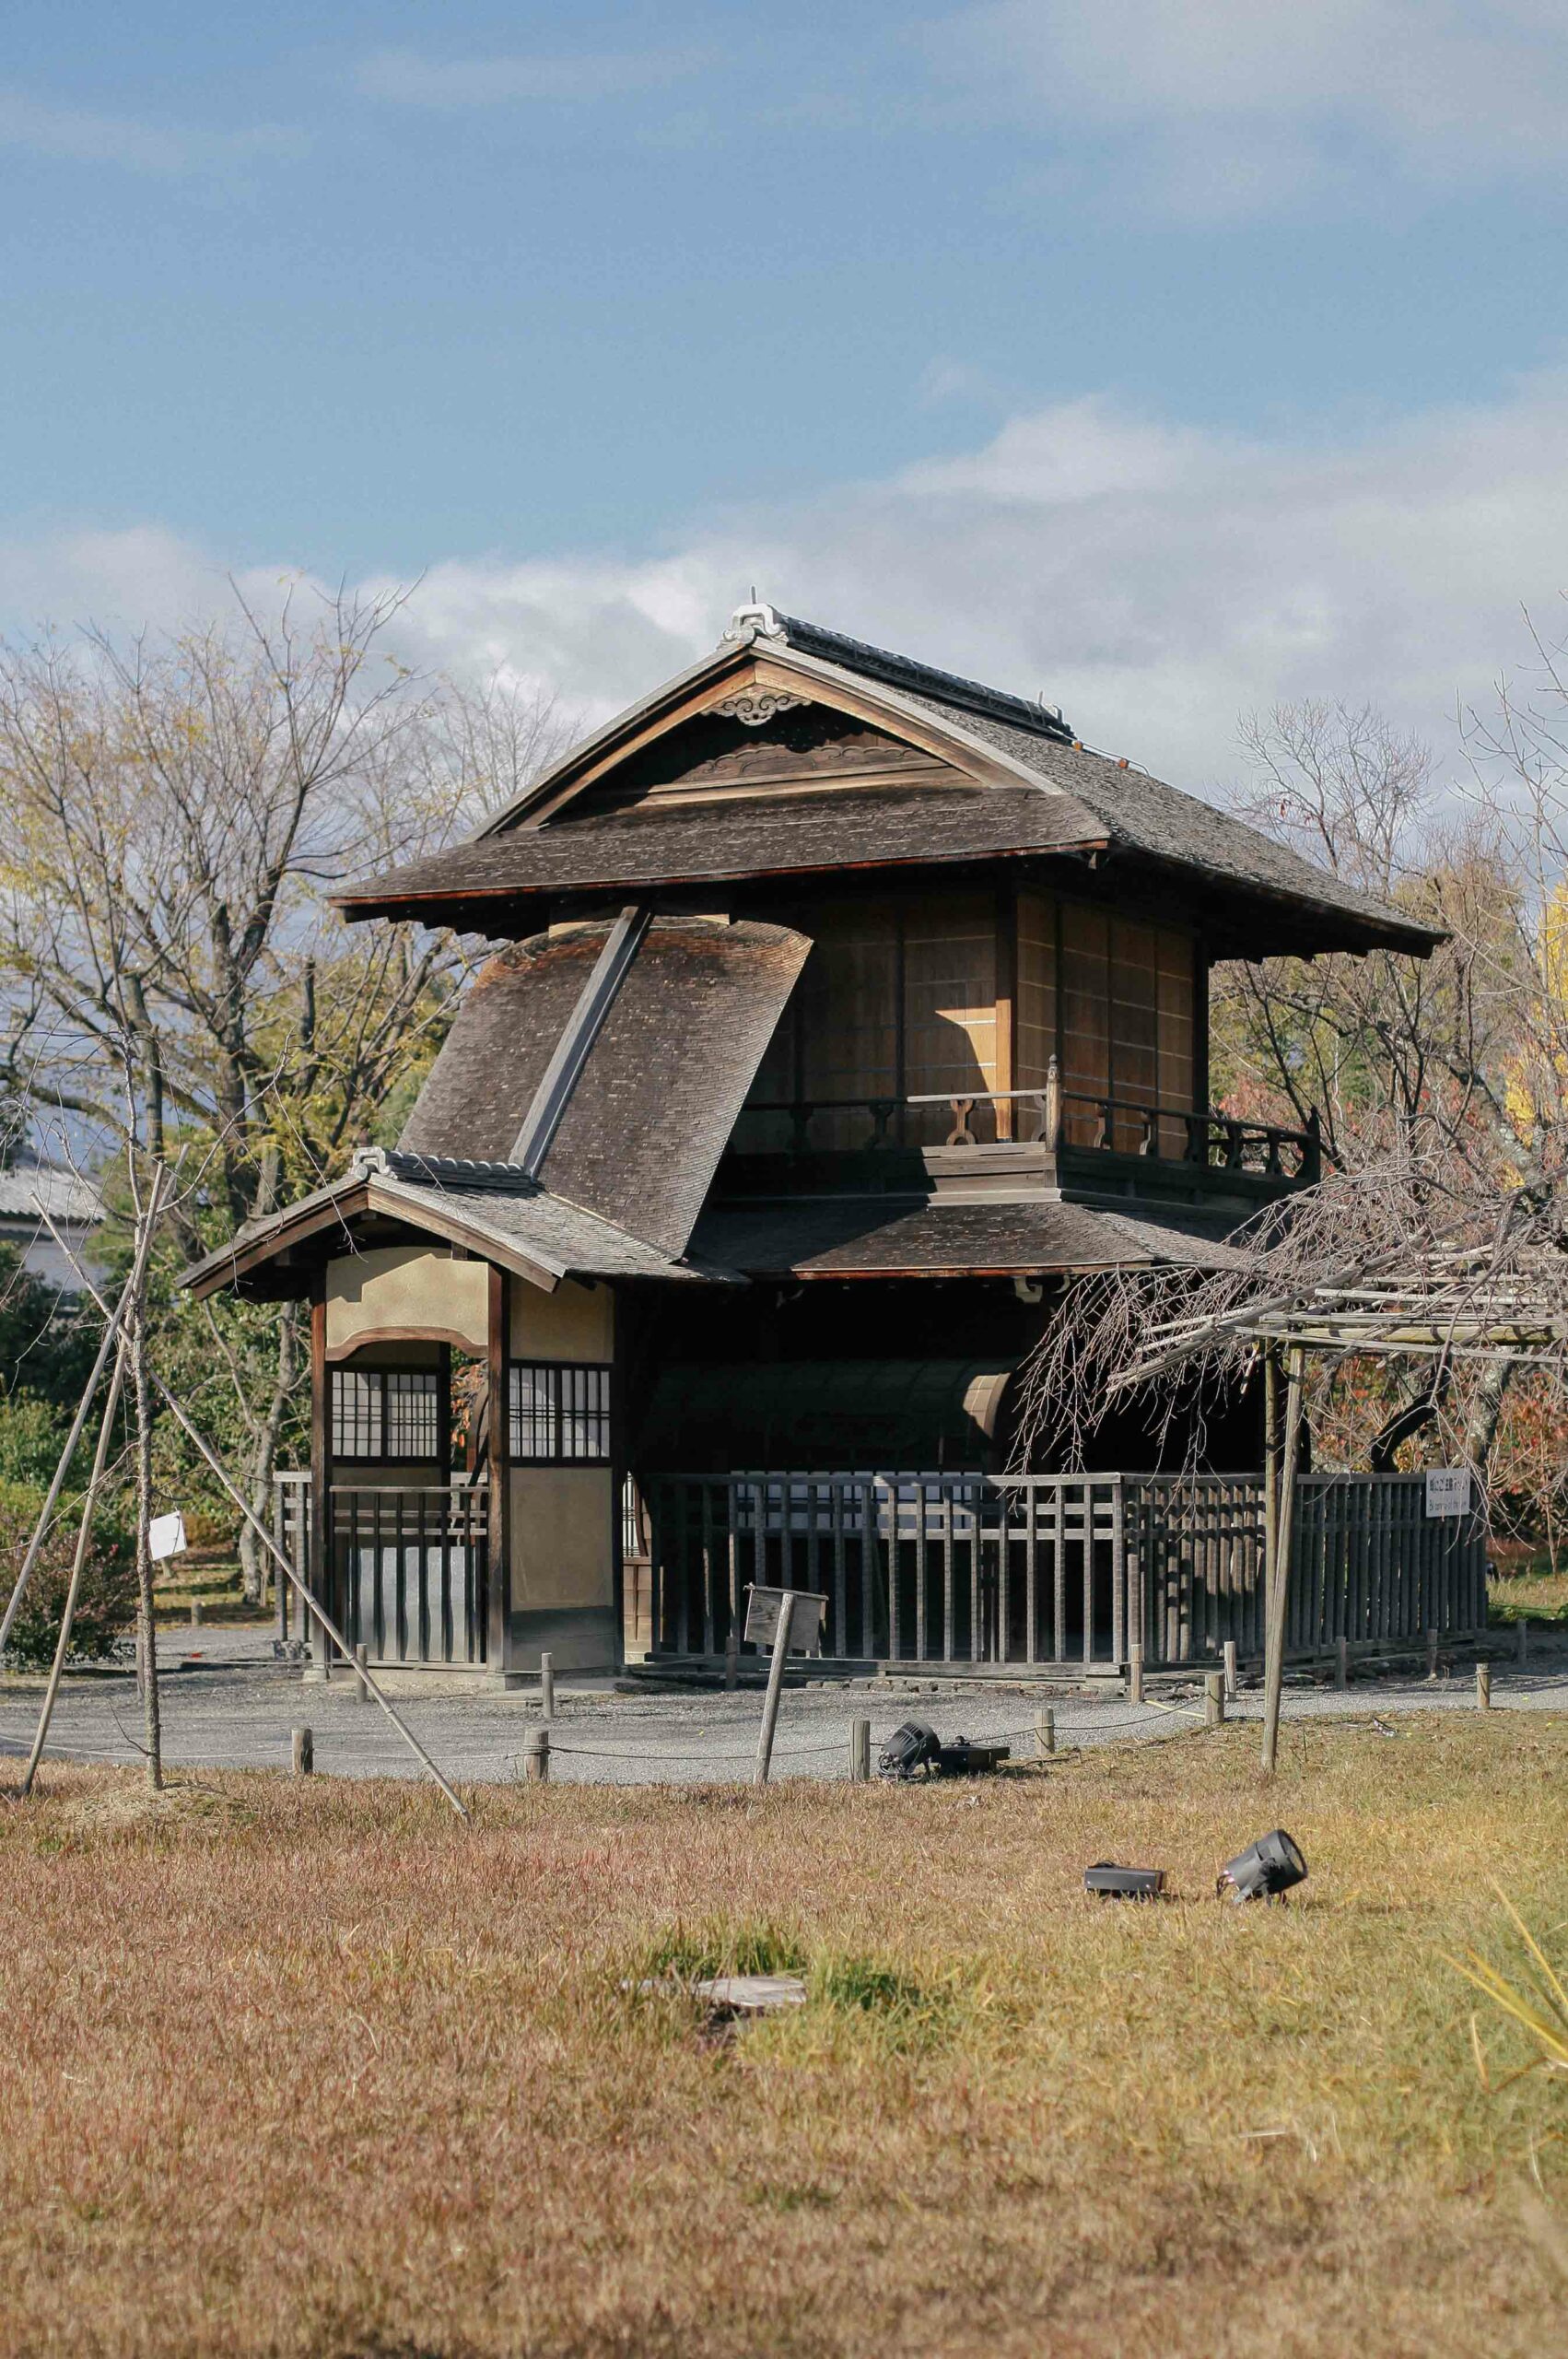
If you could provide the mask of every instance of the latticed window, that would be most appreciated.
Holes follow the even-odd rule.
[[[332,1451],[334,1459],[349,1461],[434,1461],[440,1457],[439,1414],[440,1378],[434,1370],[368,1370],[337,1368],[332,1375]]]
[[[604,1464],[612,1460],[609,1367],[569,1363],[513,1363],[509,1369],[510,1458],[518,1464]]]

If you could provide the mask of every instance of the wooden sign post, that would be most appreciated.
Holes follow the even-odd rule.
[[[772,1653],[753,1784],[761,1787],[768,1782],[773,1743],[786,1658],[793,1640],[804,1651],[810,1642],[819,1646],[827,1602],[826,1594],[752,1585],[749,1591],[744,1634],[746,1641],[762,1645],[772,1642]]]

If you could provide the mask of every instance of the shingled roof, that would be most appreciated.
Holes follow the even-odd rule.
[[[1081,745],[1059,712],[763,607],[741,609],[717,651],[585,740],[469,842],[347,888],[334,898],[348,917],[415,917],[497,937],[537,924],[542,909],[598,891],[650,894],[769,878],[911,865],[1106,855],[1146,891],[1167,889],[1175,871],[1214,914],[1216,947],[1241,955],[1386,946],[1423,954],[1441,937],[1198,798]],[[778,701],[850,705],[892,737],[912,734],[931,758],[927,782],[858,788],[850,778],[785,794],[758,792],[583,814],[621,759],[640,757],[661,733],[743,701],[725,695],[760,675]]]

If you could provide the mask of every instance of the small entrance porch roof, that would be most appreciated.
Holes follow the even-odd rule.
[[[231,1240],[185,1272],[182,1282],[200,1299],[226,1287],[265,1298],[292,1298],[308,1292],[310,1272],[323,1258],[364,1248],[369,1228],[426,1236],[464,1249],[551,1293],[567,1277],[727,1281],[733,1274],[714,1266],[699,1271],[550,1191],[513,1166],[435,1159],[372,1148],[361,1150],[345,1176],[267,1218],[248,1224]]]

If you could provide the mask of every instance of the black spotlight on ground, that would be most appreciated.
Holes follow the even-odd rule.
[[[878,1767],[880,1776],[900,1781],[909,1780],[919,1771],[927,1775],[939,1768],[942,1746],[935,1731],[928,1724],[912,1719],[901,1725],[886,1741],[879,1755]]]
[[[1263,1836],[1223,1869],[1215,1888],[1221,1895],[1228,1891],[1235,1903],[1279,1897],[1306,1879],[1308,1872],[1304,1856],[1293,1838],[1281,1828]]]

